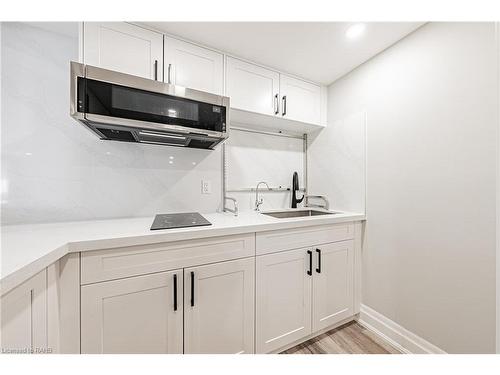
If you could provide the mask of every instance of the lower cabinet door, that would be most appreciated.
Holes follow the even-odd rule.
[[[81,286],[81,353],[183,353],[183,274],[182,270],[172,271]]]
[[[313,281],[313,331],[317,331],[332,325],[348,317],[353,315],[353,241],[345,241],[322,245],[313,248],[315,261],[314,260]]]
[[[254,353],[254,346],[254,258],[238,260],[184,269],[185,300],[184,345],[184,353]]]
[[[46,270],[44,270],[14,289],[13,289],[1,297],[1,318],[0,341],[1,352],[6,353],[41,353],[50,352],[50,348],[47,348],[47,311],[46,288]]]
[[[286,251],[268,255],[258,256],[256,262],[256,353],[267,353],[273,351],[311,334],[311,298],[312,276],[308,275],[311,265],[310,249],[300,249],[296,250]]]

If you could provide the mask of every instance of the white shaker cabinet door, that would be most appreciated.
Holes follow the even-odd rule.
[[[339,322],[353,315],[353,241],[345,241],[313,247],[315,260],[313,274],[313,332],[317,331]]]
[[[86,22],[84,25],[84,34],[83,38],[84,48],[84,63],[90,65],[159,81],[163,81],[163,35],[159,33],[142,28],[138,26],[123,22]]]
[[[165,82],[198,90],[214,93],[219,95],[223,95],[223,54],[186,42],[169,37],[165,37]]]
[[[14,289],[13,289],[1,297],[1,316],[0,347],[4,353],[29,353],[32,351],[35,353],[44,353],[47,349],[47,310],[46,287],[46,270],[44,270]]]
[[[254,271],[255,261],[253,257],[240,260],[237,260],[184,269],[185,281],[185,301],[184,350],[186,354],[203,353],[217,354],[228,353],[254,353]]]
[[[284,118],[297,121],[319,125],[321,121],[321,87],[304,81],[281,74],[280,77],[280,115]]]
[[[227,56],[226,85],[226,96],[230,96],[230,107],[238,109],[273,116],[277,115],[279,111],[278,105],[279,93],[279,73],[265,68],[233,58]]]
[[[182,296],[183,284],[182,270],[178,270],[86,285],[81,287],[81,353],[182,353],[183,317],[183,300]]]
[[[311,296],[312,276],[307,273],[310,271],[311,249],[300,249],[259,256],[256,259],[256,353],[267,353],[280,348],[304,337],[311,333]]]

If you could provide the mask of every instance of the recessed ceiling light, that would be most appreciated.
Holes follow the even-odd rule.
[[[345,33],[346,37],[349,39],[355,39],[359,37],[364,33],[366,26],[365,24],[361,23],[357,23],[348,27],[348,28]]]

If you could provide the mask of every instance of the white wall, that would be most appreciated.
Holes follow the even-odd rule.
[[[363,255],[363,303],[446,351],[456,353],[490,353],[495,351],[495,284],[496,206],[497,78],[495,28],[493,23],[432,23],[426,25],[333,84],[329,89],[329,125],[361,111],[367,111],[367,194],[366,201],[367,217]],[[327,180],[335,187],[338,170],[314,170],[321,161],[310,160],[311,189]],[[333,127],[321,133],[310,144],[311,154],[328,142],[335,143]]]
[[[213,212],[219,207],[221,190],[221,148],[213,151],[102,141],[69,117],[69,60],[78,60],[78,24],[42,24],[32,25],[17,23],[3,23],[1,39],[2,63],[1,106],[2,224],[42,222],[153,215],[157,213],[172,211],[190,211]],[[212,195],[201,195],[201,179],[209,179],[212,184]]]

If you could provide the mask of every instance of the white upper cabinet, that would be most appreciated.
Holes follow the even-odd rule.
[[[268,69],[227,56],[226,83],[226,95],[230,97],[230,107],[265,115],[276,116],[279,110],[278,106],[279,96],[279,73]]]
[[[116,353],[120,354],[131,353],[174,353],[178,354],[183,352],[183,275],[182,270],[178,270],[86,285],[81,287],[81,353]]]
[[[203,91],[211,92],[219,95],[223,95],[223,54],[169,37],[165,37],[165,82],[190,88]]]
[[[134,25],[122,22],[90,22],[84,24],[84,34],[83,38],[84,48],[84,63],[87,64],[138,76],[161,81],[163,80],[163,35]]]
[[[173,84],[193,89],[230,97],[231,123],[303,134],[326,126],[326,89],[319,85],[297,78],[233,57],[227,56],[224,65],[224,54],[132,24],[123,22],[92,22],[83,24],[83,61],[87,64]]]
[[[324,100],[321,86],[288,76],[260,66],[231,57],[227,57],[226,76],[226,95],[230,97],[230,105],[232,109],[232,122],[274,129],[291,131],[297,133],[306,133],[324,126],[322,118],[326,118],[325,114],[326,108],[326,100]]]
[[[255,262],[253,258],[231,261],[184,269],[185,280],[184,303],[185,307],[184,326],[184,350],[186,354],[204,353],[221,354],[254,353],[254,268]]]
[[[280,112],[283,117],[292,120],[320,125],[321,116],[321,87],[304,81],[281,74],[280,77],[280,93],[281,99],[280,108]]]

